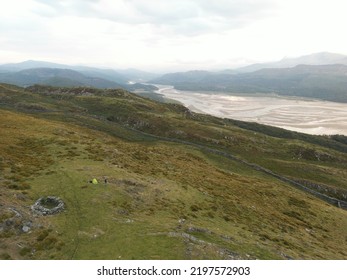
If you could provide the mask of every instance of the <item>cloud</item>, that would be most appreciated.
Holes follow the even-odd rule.
[[[101,64],[119,67],[169,67],[173,64],[178,69],[180,65],[186,69],[191,65],[191,69],[210,66],[240,64],[246,58],[255,61],[277,60],[286,55],[295,56],[310,52],[325,51],[347,53],[343,34],[347,21],[342,0],[317,1],[313,0],[215,0],[37,0],[3,0],[0,12],[0,40],[1,44],[0,61],[5,62],[17,61],[23,58],[29,59],[48,60],[64,63]]]
[[[77,0],[73,1],[63,0],[35,0],[41,7],[36,9],[37,14],[43,16],[47,15],[52,16],[53,14],[58,17],[64,15],[81,17],[94,18],[132,25],[149,24],[161,27],[164,31],[169,33],[189,36],[202,34],[208,32],[215,32],[239,28],[252,22],[255,18],[265,17],[272,10],[273,3],[268,0],[220,0],[216,1],[204,0],[139,0]]]

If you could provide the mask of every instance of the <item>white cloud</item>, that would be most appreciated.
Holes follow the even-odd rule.
[[[0,38],[1,43],[0,62],[18,61],[24,58],[31,59],[48,59],[64,63],[100,64],[117,67],[137,67],[157,69],[182,68],[186,69],[216,67],[230,67],[250,61],[276,60],[286,56],[294,56],[319,51],[347,53],[347,47],[344,37],[344,29],[347,24],[343,0],[220,0],[216,1],[204,0],[74,0],[5,0],[0,10]]]
[[[106,19],[117,23],[138,24],[149,24],[162,26],[168,28],[173,32],[177,30],[178,34],[184,34],[187,29],[189,35],[212,31],[211,27],[226,29],[237,28],[250,22],[256,18],[266,15],[270,6],[268,0],[221,0],[217,1],[197,0],[125,0],[89,0],[85,1],[79,0],[71,1],[65,0],[55,1],[35,0],[42,5],[36,10],[39,15],[52,14],[53,9],[56,16],[66,15],[91,18]],[[195,28],[195,32],[190,31]]]

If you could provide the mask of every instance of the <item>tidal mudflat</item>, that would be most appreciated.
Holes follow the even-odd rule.
[[[191,110],[196,112],[205,113],[220,117],[261,123],[300,132],[311,134],[342,134],[347,135],[347,104],[309,99],[293,98],[288,98],[276,96],[245,96],[229,95],[217,93],[208,93],[184,91],[177,90],[170,86],[159,86],[158,93],[164,95],[165,97],[179,101]]]

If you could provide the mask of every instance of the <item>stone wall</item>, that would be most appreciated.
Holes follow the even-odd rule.
[[[42,197],[37,200],[31,207],[31,210],[35,213],[39,215],[52,215],[57,214],[64,210],[65,208],[65,204],[61,198],[52,196],[48,196],[46,197]],[[44,205],[49,204],[51,204],[55,206],[51,208]]]

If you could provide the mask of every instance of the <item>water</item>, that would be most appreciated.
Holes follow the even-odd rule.
[[[184,91],[177,90],[170,86],[155,85],[160,89],[156,92],[165,96],[165,97],[179,101],[191,110],[195,112],[210,114],[219,117],[256,122],[283,128],[290,130],[312,134],[340,134],[347,135],[347,103],[339,103],[333,102],[299,98],[272,96],[234,96],[217,93],[212,94],[208,93]]]

